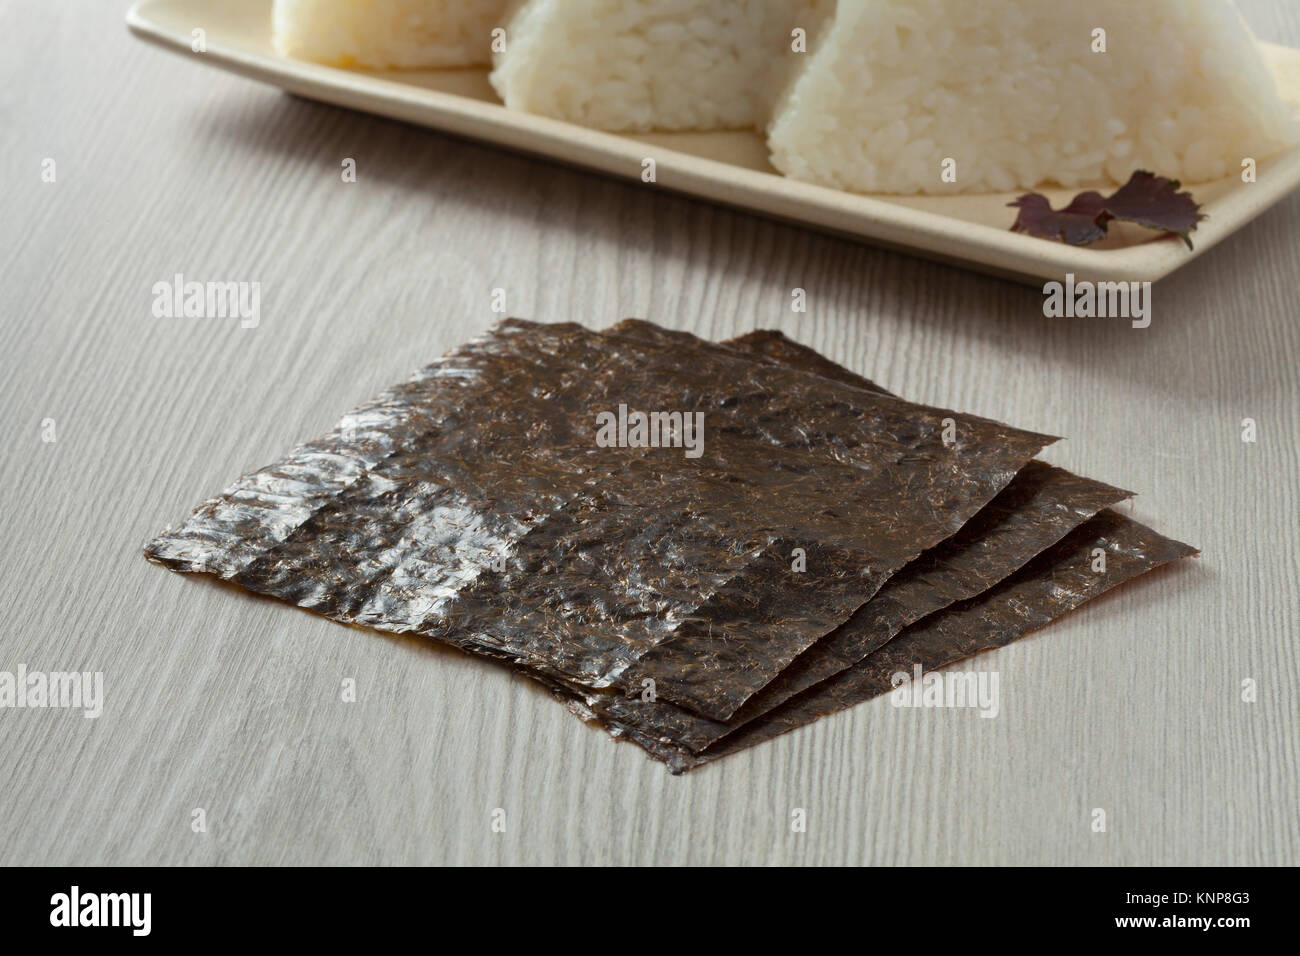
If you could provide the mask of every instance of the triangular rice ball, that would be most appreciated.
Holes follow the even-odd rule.
[[[480,66],[490,63],[491,30],[504,25],[504,13],[509,0],[275,0],[273,7],[273,44],[281,55],[340,66],[379,69],[427,69]]]
[[[623,131],[733,129],[765,126],[786,76],[806,58],[792,51],[794,28],[812,29],[816,9],[830,6],[830,0],[529,0],[521,5],[508,26],[506,52],[496,55],[492,83],[508,107],[601,129]]]
[[[1064,186],[1126,182],[1138,168],[1193,183],[1239,174],[1244,158],[1262,159],[1296,142],[1297,130],[1252,35],[1229,0],[840,0],[835,19],[785,98],[769,129],[773,165],[800,180],[867,193],[998,192],[1055,183]],[[944,168],[955,171],[956,182],[943,181]]]

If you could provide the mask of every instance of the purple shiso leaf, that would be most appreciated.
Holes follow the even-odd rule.
[[[1179,192],[1181,185],[1180,181],[1167,179],[1146,171],[1136,171],[1128,183],[1104,202],[1104,210],[1114,219],[1135,223],[1144,227],[1173,233],[1181,237],[1189,249],[1193,247],[1189,234],[1197,229],[1197,224],[1205,218],[1190,192]]]
[[[1105,213],[1098,204],[1094,208],[1092,196],[1099,202],[1102,198],[1098,193],[1084,193],[1062,211],[1054,211],[1046,197],[1035,192],[1023,196],[1008,205],[1021,209],[1012,230],[1040,238],[1062,241],[1072,245],[1086,245],[1104,238],[1107,233],[1104,217]]]
[[[1026,194],[1009,205],[1021,210],[1011,230],[1041,238],[1061,241],[1073,245],[1086,245],[1105,237],[1110,220],[1131,222],[1147,228],[1177,234],[1192,249],[1190,234],[1205,217],[1190,192],[1179,192],[1181,183],[1144,171],[1136,171],[1126,185],[1107,198],[1094,191],[1083,192],[1061,211],[1054,211],[1047,198],[1037,193]]]

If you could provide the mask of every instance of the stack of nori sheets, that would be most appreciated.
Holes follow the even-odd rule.
[[[718,345],[635,320],[604,331],[510,320],[346,416],[331,434],[242,479],[146,547],[147,557],[177,571],[209,573],[343,621],[426,636],[515,665],[543,683],[575,713],[637,743],[679,773],[891,690],[892,675],[928,671],[1024,636],[1114,586],[1194,551],[1110,510],[1131,493],[1034,460],[1052,438],[961,413],[907,402],[776,333],[758,332]]]

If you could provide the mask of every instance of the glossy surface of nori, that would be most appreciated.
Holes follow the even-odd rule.
[[[698,754],[638,735],[635,731],[610,723],[608,729],[635,741],[677,773],[737,752],[893,690],[897,674],[911,678],[917,667],[926,673],[1027,636],[1092,599],[1151,570],[1196,553],[1194,548],[1165,537],[1115,511],[1107,510],[1081,526],[1004,581],[976,597],[941,610],[914,625],[852,667],[804,692]],[[581,715],[581,704],[572,704]]]
[[[531,668],[543,677],[585,688],[620,687],[634,694],[648,677],[661,697],[723,721],[821,635],[837,627],[917,554],[950,536],[1002,489],[1049,438],[958,413],[916,405],[800,371],[757,363],[747,357],[656,344],[581,328],[510,321],[347,416],[334,432],[241,481],[149,545],[147,556],[176,570],[209,572],[341,620],[423,634]],[[679,448],[598,448],[595,414],[624,404],[636,410],[703,411],[707,428],[702,458],[688,459]],[[808,573],[791,574],[788,557],[795,546],[807,551]],[[955,423],[956,442],[943,441],[945,418]]]
[[[616,694],[585,694],[584,703],[596,717],[617,723],[644,735],[699,751],[813,685],[855,664],[910,624],[947,605],[976,595],[998,582],[1105,507],[1132,496],[1129,492],[1038,462],[1030,462],[997,497],[970,520],[957,534],[915,559],[896,574],[845,623],[813,644],[725,721],[713,720],[665,701],[629,698]],[[771,363],[801,369],[882,394],[884,389],[777,333],[759,332],[704,349],[732,349]],[[612,334],[635,335],[684,347],[681,335],[631,319],[609,330]]]
[[[615,695],[589,695],[585,702],[597,716],[698,751],[812,686],[853,665],[897,635],[905,627],[948,605],[977,595],[996,584],[1104,508],[1130,497],[1129,493],[1040,462],[1030,462],[1005,490],[953,536],[906,565],[845,623],[816,642],[745,703],[728,721],[714,721],[663,701],[652,702]]]

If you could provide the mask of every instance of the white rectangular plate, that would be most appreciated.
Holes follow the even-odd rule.
[[[350,71],[282,58],[271,48],[270,0],[141,0],[128,13],[128,25],[137,36],[199,60],[316,100],[372,113],[572,164],[640,183],[644,158],[655,159],[657,183],[644,188],[661,188],[1034,284],[1074,273],[1079,280],[1156,281],[1218,244],[1300,185],[1300,148],[1260,163],[1257,183],[1248,184],[1235,177],[1212,183],[1188,184],[1209,216],[1194,236],[1195,252],[1174,237],[1158,237],[1135,227],[1112,227],[1112,236],[1092,247],[1077,248],[1011,233],[1016,211],[1007,207],[1015,193],[944,197],[894,197],[851,194],[787,179],[771,170],[762,138],[753,132],[681,133],[619,136],[506,109],[495,99],[484,70],[397,72]],[[1264,44],[1264,53],[1274,67],[1284,100],[1300,117],[1300,51]],[[204,30],[206,52],[192,52],[194,29]],[[1068,200],[1068,190],[1043,190],[1058,206]]]

